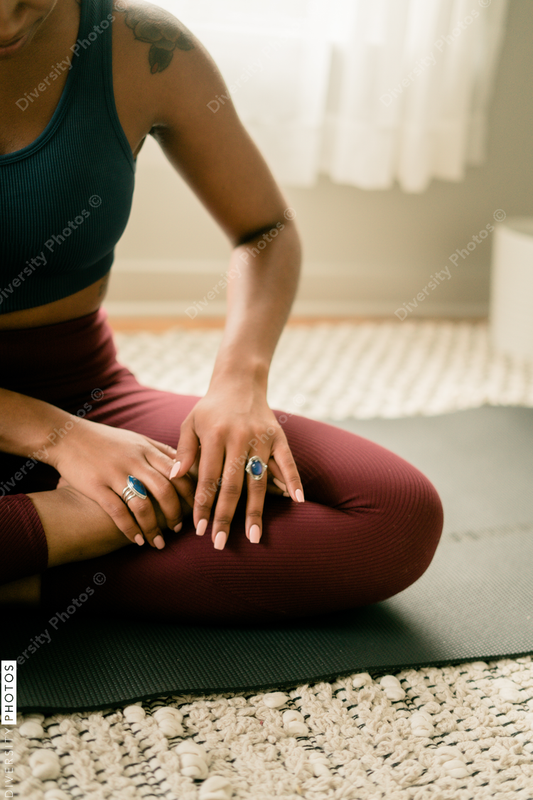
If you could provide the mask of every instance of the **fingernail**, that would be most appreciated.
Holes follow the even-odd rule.
[[[249,536],[250,542],[253,543],[259,543],[261,536],[261,532],[259,526],[255,523],[250,529]]]
[[[287,488],[285,484],[279,480],[275,478],[273,478],[273,482],[284,492],[288,491],[287,490]]]
[[[179,532],[181,530],[183,523],[181,522],[174,527],[174,531],[177,532]]]
[[[214,544],[215,549],[222,550],[224,549],[225,544],[227,540],[227,534],[222,531],[217,533]]]
[[[284,491],[282,496],[289,497],[290,497],[290,494],[286,491]]]
[[[153,543],[157,549],[163,549],[165,546],[165,542],[162,536],[158,535],[154,538]]]
[[[144,539],[141,534],[137,534],[135,537],[134,541],[140,546],[142,546],[143,545],[145,540]]]
[[[178,473],[180,468],[181,462],[177,461],[172,468],[170,474],[169,479],[173,479]]]
[[[298,488],[295,492],[295,496],[296,496],[298,502],[304,502],[304,497],[303,492],[299,489]]]
[[[207,526],[208,522],[205,518],[200,520],[197,526],[196,530],[196,534],[199,536],[203,536],[205,533]]]

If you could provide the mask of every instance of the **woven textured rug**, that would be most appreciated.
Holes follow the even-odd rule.
[[[533,660],[529,657],[398,672],[395,676],[353,675],[334,682],[300,686],[290,691],[259,694],[160,697],[134,706],[67,715],[25,715],[9,733],[3,748],[14,751],[14,796],[37,800],[132,798],[223,800],[227,798],[327,798],[404,800],[533,797]],[[268,400],[272,406],[318,418],[338,419],[430,415],[486,404],[533,406],[533,366],[491,354],[484,323],[399,322],[309,326],[285,329],[272,368]],[[205,393],[220,336],[218,331],[191,332],[175,331],[159,336],[144,334],[118,336],[119,356],[145,383],[189,394]]]
[[[418,415],[435,415],[484,405],[533,406],[533,362],[515,360],[494,353],[490,347],[487,323],[423,321],[407,320],[403,322],[375,322],[287,326],[282,333],[271,366],[267,399],[270,406],[313,418],[330,420],[408,417]],[[141,381],[156,388],[194,395],[204,395],[208,387],[222,333],[218,330],[193,331],[175,329],[160,335],[148,333],[118,334],[116,338],[120,359],[131,367]]]

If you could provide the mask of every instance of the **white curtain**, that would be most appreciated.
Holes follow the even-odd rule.
[[[508,0],[267,0],[159,0],[159,5],[169,9],[195,33],[216,60],[237,111],[281,184],[289,186],[312,186],[321,172],[335,182],[372,190],[391,188],[396,180],[405,192],[424,192],[432,178],[458,182],[464,178],[466,165],[481,165],[486,157],[488,108],[505,27]],[[214,97],[207,112],[216,114],[225,97]]]

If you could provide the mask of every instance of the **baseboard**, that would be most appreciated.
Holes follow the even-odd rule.
[[[430,293],[423,293],[430,279],[431,270],[425,275],[407,275],[399,270],[378,271],[349,264],[327,264],[314,263],[303,266],[297,295],[290,316],[315,317],[382,317],[400,321],[417,317],[454,318],[470,318],[487,317],[489,309],[488,301],[462,301],[460,280],[457,276],[448,290],[445,281]],[[229,260],[155,260],[149,263],[142,259],[117,259],[113,267],[109,292],[104,306],[112,316],[175,317],[199,321],[203,317],[223,317],[227,313],[223,278],[229,268]],[[419,299],[413,304],[419,292],[423,294],[423,302]],[[469,287],[465,279],[463,297]],[[451,289],[456,293],[454,297],[448,296]]]
[[[396,322],[399,318],[395,314],[396,309],[393,304],[382,303],[314,302],[296,300],[291,311],[291,317],[323,318],[328,317],[335,318],[364,317],[389,318]],[[110,316],[123,317],[171,317],[201,320],[202,314],[194,316],[185,315],[184,302],[161,301],[157,302],[129,302],[111,301],[104,304]],[[449,304],[427,304],[422,311],[414,312],[402,320],[411,318],[470,319],[488,317],[488,305],[480,303],[451,303]],[[213,302],[206,317],[226,317],[226,304]]]

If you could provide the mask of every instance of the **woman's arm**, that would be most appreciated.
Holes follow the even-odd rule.
[[[194,408],[182,425],[176,458],[181,464],[178,476],[186,473],[196,456],[199,442],[203,445],[193,517],[199,536],[204,533],[219,488],[212,530],[212,540],[218,549],[224,548],[245,477],[244,467],[248,458],[255,455],[261,458],[281,487],[295,500],[303,502],[302,484],[284,433],[266,402],[267,384],[271,359],[290,310],[297,286],[301,254],[299,238],[294,225],[279,222],[270,228],[281,232],[274,238],[268,233],[270,240],[262,250],[256,246],[263,236],[253,237],[246,243],[233,249],[228,275],[234,275],[228,285],[228,309],[225,329],[207,394]],[[265,477],[261,481],[247,480],[246,534],[251,542],[259,543],[262,533],[262,517],[266,488]]]
[[[297,288],[301,261],[301,244],[294,222],[282,215],[280,219],[274,220],[269,230],[249,239],[232,252],[228,273],[237,276],[229,282],[227,291],[228,309],[223,339],[216,359],[211,386],[231,375],[232,380],[239,379],[253,381],[266,391],[268,374],[273,354],[289,314]],[[257,246],[262,242],[267,242],[262,250]],[[286,210],[283,214],[292,215],[292,210]]]
[[[198,39],[170,14],[140,3],[129,7],[125,17],[134,23],[131,62],[135,89],[150,108],[149,128],[169,160],[227,235],[233,248],[229,268],[228,315],[223,339],[208,392],[182,424],[176,459],[181,462],[178,478],[190,468],[201,445],[198,481],[193,517],[198,535],[205,532],[216,492],[220,489],[212,530],[216,548],[223,549],[246,475],[243,467],[250,456],[258,455],[295,500],[304,500],[301,481],[283,430],[265,400],[270,362],[296,293],[300,268],[301,247],[293,212],[258,149],[241,122],[216,64]],[[246,535],[253,542],[259,541],[266,480],[247,479]],[[178,43],[164,60],[154,61],[158,40]],[[214,114],[212,100],[219,95],[227,98]],[[134,33],[145,30],[144,39]]]
[[[162,534],[161,525],[165,520],[168,527],[174,529],[181,524],[182,508],[179,497],[185,501],[185,508],[193,506],[194,487],[190,476],[170,482],[169,476],[174,464],[175,449],[131,431],[115,428],[74,415],[43,401],[4,389],[0,389],[0,451],[28,459],[11,475],[2,476],[3,482],[13,487],[13,493],[17,493],[16,484],[35,467],[35,462],[46,463],[57,470],[67,484],[97,503],[128,539],[140,543],[145,539],[153,546],[156,538]],[[147,486],[156,503],[146,502],[135,518],[121,498],[121,491],[126,485],[128,474],[123,466],[127,463],[137,477]]]
[[[58,438],[56,431],[66,431],[80,420],[69,413],[50,404],[6,389],[0,389],[0,451],[46,463],[53,464],[54,448]]]

